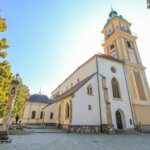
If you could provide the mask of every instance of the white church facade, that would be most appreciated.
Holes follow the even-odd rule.
[[[86,132],[90,133],[97,132],[112,132],[116,129],[137,129],[141,128],[141,126],[147,129],[150,129],[150,118],[148,114],[150,114],[150,93],[148,84],[145,73],[145,68],[142,63],[137,46],[136,41],[137,37],[133,35],[130,28],[131,24],[114,10],[110,10],[109,17],[102,31],[104,35],[104,42],[101,44],[104,49],[104,54],[97,54],[95,55],[80,66],[68,77],[52,92],[53,102],[52,104],[46,106],[43,110],[45,115],[43,123],[45,124],[49,124],[58,126],[72,132]]]
[[[102,129],[105,133],[110,129],[114,128],[125,129],[134,129],[134,122],[128,90],[126,82],[126,78],[124,74],[124,66],[123,62],[113,57],[102,54],[97,54],[90,59],[82,65],[70,76],[52,93],[54,97],[54,103],[45,108],[45,112],[46,110],[52,111],[54,118],[53,120],[47,120],[45,117],[45,122],[50,122],[72,131],[85,132],[100,132]],[[58,94],[61,90],[65,90],[59,97],[54,94]],[[66,91],[66,86],[71,87]],[[55,106],[52,110],[51,108],[55,105]]]

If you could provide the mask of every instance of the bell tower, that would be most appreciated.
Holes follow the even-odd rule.
[[[136,42],[137,36],[132,33],[130,28],[131,24],[130,22],[129,22],[115,11],[116,10],[111,9],[111,12],[109,13],[109,17],[102,31],[102,32],[104,35],[104,41],[102,44],[102,45],[104,49],[104,53],[120,59],[123,60],[133,63],[142,65],[141,59],[139,54]]]
[[[102,47],[104,48],[104,52],[106,55],[110,55],[121,60],[123,60],[124,64],[124,70],[129,93],[129,95],[131,103],[131,109],[133,110],[135,126],[138,127],[139,124],[144,126],[145,125],[150,127],[150,119],[148,115],[145,115],[150,113],[150,92],[148,82],[145,73],[145,68],[142,63],[138,49],[136,42],[137,36],[133,34],[130,28],[131,27],[131,23],[126,20],[123,16],[119,15],[118,14],[115,10],[111,9],[110,14],[109,12],[109,17],[102,31],[104,35],[104,40],[102,43]]]

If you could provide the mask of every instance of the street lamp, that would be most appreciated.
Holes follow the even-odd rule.
[[[9,94],[9,99],[7,103],[6,110],[5,110],[3,119],[2,123],[2,127],[0,129],[0,143],[7,142],[11,142],[11,141],[8,136],[9,135],[8,130],[10,125],[10,121],[13,108],[14,103],[18,89],[19,81],[19,74],[16,74],[16,77],[12,80],[10,89]]]

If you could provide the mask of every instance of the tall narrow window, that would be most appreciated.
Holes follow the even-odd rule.
[[[35,119],[36,113],[36,111],[32,111],[31,119]]]
[[[110,46],[110,50],[114,49],[114,44],[111,44]]]
[[[43,111],[42,112],[41,110],[40,119],[43,119]]]
[[[111,82],[112,86],[113,96],[115,98],[121,98],[119,86],[118,82],[114,77]]]
[[[91,110],[92,109],[91,105],[88,105],[88,110]]]
[[[127,44],[128,48],[132,48],[131,43],[130,41],[127,41]]]
[[[50,119],[53,119],[53,112],[51,112],[50,115]]]
[[[67,102],[66,107],[66,118],[69,118],[69,104]]]
[[[87,90],[87,94],[89,95],[93,95],[93,89],[91,85],[88,85]]]

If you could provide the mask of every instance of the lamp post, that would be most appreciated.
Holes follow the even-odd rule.
[[[5,142],[11,142],[11,141],[8,136],[9,135],[8,130],[10,125],[10,121],[13,108],[14,103],[18,89],[19,81],[19,74],[16,74],[16,76],[11,83],[11,85],[9,93],[9,99],[7,103],[6,110],[5,110],[3,119],[2,123],[2,127],[0,129],[0,143]]]

